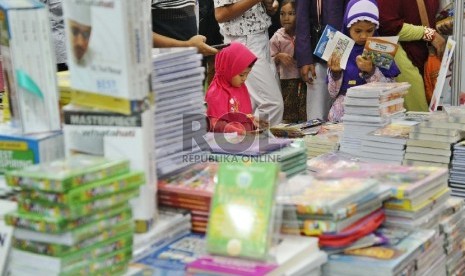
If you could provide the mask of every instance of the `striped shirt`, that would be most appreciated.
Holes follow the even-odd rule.
[[[196,0],[152,0],[152,9],[174,9],[181,8],[189,6],[195,6],[196,4]]]

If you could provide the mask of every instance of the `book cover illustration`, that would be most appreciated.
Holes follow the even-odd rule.
[[[206,248],[209,253],[214,254],[263,260],[267,259],[271,240],[273,211],[279,166],[275,163],[220,163],[218,174],[218,183],[215,188],[208,226]]]
[[[364,48],[362,56],[372,59],[374,65],[381,68],[389,69],[393,61],[398,48],[397,42],[399,38],[400,37],[396,36],[391,37],[368,37]]]
[[[114,175],[125,173],[129,171],[129,162],[126,160],[111,160],[106,158],[87,155],[75,155],[65,159],[61,159],[46,163],[39,164],[27,167],[21,170],[10,171],[5,175],[8,185],[15,187],[19,187],[29,189],[36,189],[55,192],[64,192],[72,188],[76,187]]]
[[[345,69],[348,61],[349,56],[353,47],[355,43],[351,38],[327,24],[318,43],[316,46],[313,54],[317,56],[326,61],[328,61],[333,53],[341,57],[340,65],[342,69]]]
[[[378,129],[368,134],[367,137],[368,140],[375,140],[384,141],[390,143],[394,143],[405,144],[407,140],[412,129],[413,126],[400,124],[392,123],[384,127]]]

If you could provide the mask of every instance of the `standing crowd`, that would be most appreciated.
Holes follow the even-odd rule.
[[[388,82],[397,81],[408,81],[412,86],[405,98],[405,108],[409,111],[428,111],[423,74],[425,61],[430,53],[442,57],[445,46],[445,39],[435,28],[436,15],[439,11],[440,0],[236,0],[151,0],[153,47],[196,47],[204,55],[209,72],[206,98],[210,129],[214,131],[237,131],[237,126],[226,124],[241,122],[244,126],[242,131],[252,131],[264,125],[274,125],[284,122],[300,122],[316,118],[339,122],[344,112],[343,103],[345,94],[350,87],[374,81]],[[325,25],[330,25],[352,38],[355,42],[346,67],[341,69],[339,56],[332,56],[327,63],[312,54]],[[399,36],[399,47],[393,64],[389,69],[377,68],[371,60],[361,55],[367,37],[378,36]],[[40,0],[49,5],[57,55],[57,70],[66,70],[66,63],[64,51],[63,24],[60,0],[51,1]],[[222,50],[210,46],[223,43],[231,44]],[[280,27],[272,26],[272,19],[279,18]],[[230,113],[244,113],[239,116]]]

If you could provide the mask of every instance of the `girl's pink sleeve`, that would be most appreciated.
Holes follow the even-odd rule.
[[[338,96],[342,83],[343,76],[343,72],[341,73],[341,77],[339,77],[336,81],[332,76],[330,71],[329,68],[327,72],[328,78],[328,91],[330,95],[332,98],[336,98]]]
[[[377,66],[373,75],[366,79],[367,83],[374,82],[387,82],[387,83],[391,82],[395,82],[395,79],[393,78],[385,77],[381,71]]]
[[[279,53],[280,53],[280,50],[278,36],[274,34],[270,40],[270,54],[274,61],[275,56]]]
[[[212,117],[209,117],[209,125],[210,123],[209,131],[214,132],[227,133],[231,133],[235,132],[239,134],[243,135],[247,132],[246,131],[244,127],[241,123],[237,122],[227,122],[227,121]]]

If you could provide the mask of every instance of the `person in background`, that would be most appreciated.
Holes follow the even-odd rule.
[[[296,0],[296,31],[295,56],[301,77],[307,84],[307,119],[321,119],[326,120],[327,116],[332,100],[328,94],[328,89],[326,79],[327,69],[326,62],[313,56],[314,49],[318,40],[318,36],[317,29],[321,33],[328,24],[337,29],[341,29],[345,6],[348,0]]]
[[[252,105],[254,110],[254,114],[263,120],[268,120],[272,126],[281,123],[283,111],[283,104],[276,67],[270,56],[269,39],[267,30],[271,23],[270,15],[274,14],[278,10],[278,5],[277,1],[263,0],[215,0],[215,16],[219,24],[226,43],[234,41],[240,42],[245,45],[257,56],[257,60],[246,82],[252,99]]]
[[[345,71],[341,68],[340,64],[341,56],[333,53],[328,62],[328,92],[332,98],[336,98],[329,112],[328,117],[329,121],[336,122],[340,121],[344,113],[344,108],[343,103],[347,90],[351,87],[360,85],[371,82],[394,82],[394,78],[398,76],[400,72],[394,61],[388,69],[376,67],[371,60],[362,56],[363,51],[367,38],[376,35],[376,31],[379,26],[379,11],[375,0],[350,0],[347,6],[343,23],[343,33],[351,37],[356,42],[350,54]]]
[[[62,7],[62,0],[39,0],[44,4],[48,5],[50,18],[53,41],[55,49],[55,53],[57,66],[57,71],[64,71],[68,70],[67,62],[66,49],[65,35],[63,14]]]
[[[245,134],[256,129],[259,125],[258,120],[256,120],[252,113],[252,106],[250,96],[245,82],[258,58],[243,44],[234,41],[230,46],[223,48],[217,55],[215,61],[215,74],[212,82],[207,91],[205,99],[207,106],[207,116],[209,120],[209,130],[213,132],[235,132],[239,134]]]
[[[437,56],[442,57],[445,47],[445,39],[435,31],[435,16],[438,10],[439,4],[439,0],[423,0],[431,26],[422,26],[419,10],[416,0],[378,0],[378,4],[380,12],[380,26],[379,34],[387,36],[399,36],[400,46],[396,53],[395,60],[402,73],[395,79],[400,82],[405,81],[411,84],[409,92],[405,97],[404,105],[407,111],[428,111],[428,106],[423,79],[424,65],[428,57],[428,50],[427,43],[430,43],[435,48]]]
[[[151,11],[152,15],[153,47],[196,47],[202,55],[212,55],[217,53],[217,50],[209,46],[205,43],[207,39],[204,35],[198,35],[197,22],[195,11],[196,0],[180,0],[176,1],[168,0],[152,0]]]
[[[280,79],[281,88],[284,105],[283,121],[289,123],[307,121],[306,108],[306,84],[301,78],[294,57],[294,48],[296,19],[295,0],[284,0],[281,5],[280,14],[280,21],[282,28],[278,29],[270,40],[270,47],[271,55],[277,66]]]

